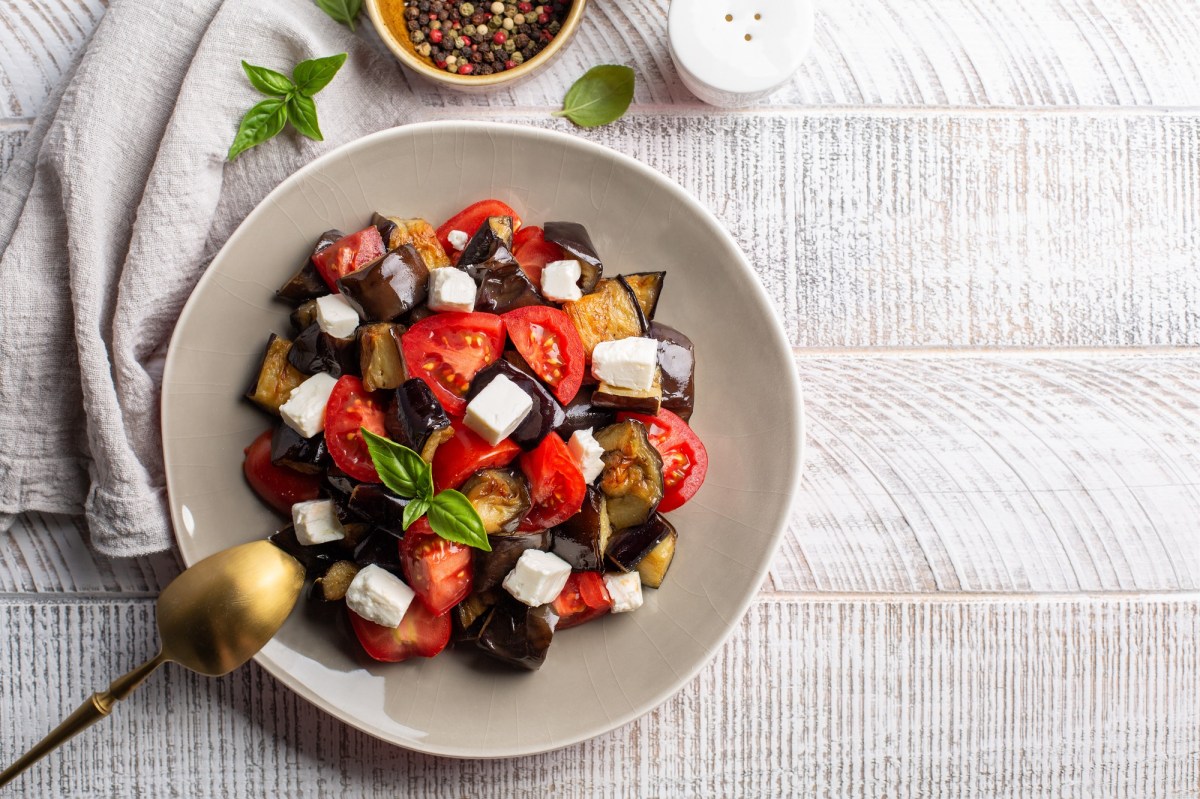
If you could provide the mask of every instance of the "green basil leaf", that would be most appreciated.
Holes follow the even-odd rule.
[[[236,135],[227,155],[227,159],[231,161],[244,151],[272,138],[281,131],[287,120],[286,104],[283,98],[272,97],[262,101],[251,108],[243,117]]]
[[[347,53],[341,53],[336,55],[303,61],[298,64],[293,71],[293,78],[300,94],[310,97],[324,88],[334,77],[347,59]]]
[[[318,7],[337,22],[348,25],[351,31],[355,30],[356,20],[362,9],[362,0],[315,0]]]
[[[631,67],[620,65],[600,65],[589,70],[571,86],[564,99],[563,110],[552,112],[554,116],[566,117],[579,126],[589,128],[611,123],[625,114],[633,98],[634,86],[634,72]]]
[[[418,497],[410,501],[404,508],[402,521],[404,530],[406,530],[415,522],[428,512],[430,505],[429,501],[422,497]]]
[[[431,528],[442,538],[474,547],[486,551],[491,551],[490,543],[481,519],[467,497],[457,490],[447,489],[434,496],[428,511],[428,518]]]
[[[246,74],[253,86],[264,94],[275,96],[286,96],[296,88],[291,79],[284,75],[268,68],[252,65],[244,60],[241,63]]]
[[[403,498],[429,498],[432,494],[432,480],[430,466],[414,451],[409,448],[373,433],[365,428],[360,428],[376,469],[383,483],[394,492]]]
[[[316,105],[312,98],[302,95],[293,95],[287,102],[289,120],[300,133],[309,138],[318,141],[324,141],[318,123]]]

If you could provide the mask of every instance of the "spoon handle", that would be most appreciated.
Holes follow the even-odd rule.
[[[80,732],[100,720],[108,716],[116,702],[124,699],[157,668],[168,659],[160,652],[157,656],[114,680],[106,691],[95,693],[58,726],[9,767],[0,774],[0,787],[6,785],[36,762]]]

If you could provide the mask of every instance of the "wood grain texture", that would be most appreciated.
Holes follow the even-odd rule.
[[[729,644],[679,695],[638,722],[576,747],[539,756],[499,761],[459,761],[427,757],[383,744],[320,714],[254,665],[220,680],[204,680],[172,666],[156,675],[100,726],[88,731],[24,778],[14,796],[114,796],[460,797],[464,796],[729,797],[1177,797],[1194,796],[1200,775],[1200,694],[1194,677],[1200,667],[1200,603],[1192,600],[1114,599],[927,601],[812,598],[758,603]],[[153,604],[145,598],[55,602],[0,600],[0,625],[30,631],[0,649],[0,665],[10,677],[0,700],[0,759],[7,761],[66,714],[102,679],[153,653]]]

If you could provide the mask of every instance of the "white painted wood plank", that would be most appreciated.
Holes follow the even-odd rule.
[[[542,797],[548,795],[714,797],[1109,797],[1194,796],[1200,775],[1200,606],[1195,595],[1181,598],[892,601],[846,598],[764,602],[753,606],[743,627],[698,678],[660,709],[621,730],[556,753],[505,761],[459,761],[422,756],[378,742],[323,715],[254,666],[217,681],[195,677],[173,666],[155,676],[104,722],[67,745],[17,784],[15,796],[283,796]],[[8,687],[0,696],[0,760],[10,761],[100,684],[154,651],[152,602],[116,599],[64,603],[0,601],[0,619],[10,644],[0,650]]]

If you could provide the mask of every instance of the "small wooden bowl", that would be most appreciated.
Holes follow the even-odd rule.
[[[587,0],[574,0],[559,32],[550,43],[532,58],[513,69],[489,75],[462,75],[437,68],[432,62],[416,53],[413,43],[406,37],[397,37],[384,19],[383,6],[394,6],[402,10],[404,4],[403,0],[365,0],[365,6],[375,28],[382,40],[402,64],[422,77],[453,89],[466,92],[483,91],[505,84],[510,84],[529,78],[543,70],[560,52],[573,36],[578,28],[587,4]]]

